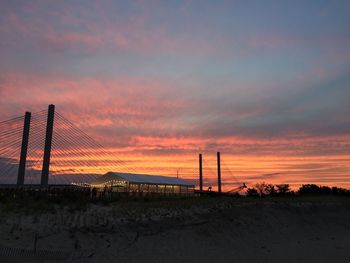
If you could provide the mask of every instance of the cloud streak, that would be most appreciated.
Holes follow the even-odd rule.
[[[238,177],[252,181],[263,179],[262,174],[276,174],[265,179],[277,182],[291,181],[296,184],[309,180],[315,182],[338,182],[347,186],[348,166],[344,163],[349,153],[350,114],[348,104],[349,99],[350,43],[347,25],[350,21],[346,14],[348,3],[339,1],[330,8],[329,4],[293,3],[287,13],[284,5],[275,2],[273,10],[269,4],[255,3],[249,6],[240,2],[186,2],[166,3],[134,1],[126,3],[109,1],[76,3],[6,2],[0,3],[0,120],[20,115],[26,110],[36,111],[46,108],[48,103],[54,103],[61,114],[102,143],[111,151],[141,171],[165,174],[175,172],[181,165],[193,170],[185,176],[193,177],[197,162],[196,157],[199,151],[207,154],[220,150],[228,159],[229,166],[235,168]],[[207,183],[214,181],[215,175],[211,172]],[[227,183],[234,184],[234,180],[228,178]]]

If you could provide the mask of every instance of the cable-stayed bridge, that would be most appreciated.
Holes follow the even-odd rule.
[[[48,109],[32,113],[27,111],[24,116],[20,116],[0,122],[0,186],[10,187],[36,186],[43,188],[54,185],[88,184],[99,176],[110,171],[115,171],[127,173],[136,173],[135,169],[120,159],[112,152],[98,142],[56,110],[54,105],[49,105]],[[235,185],[241,186],[246,184],[238,181],[223,161],[222,164],[219,151],[217,157],[217,169],[207,163],[202,164],[202,154],[199,154],[199,167],[194,163],[193,167],[178,168],[176,176],[183,176],[199,187],[200,192],[206,188],[211,189],[211,185],[216,184],[215,177],[217,177],[218,192],[221,192],[221,171],[233,179]],[[169,171],[169,176],[173,173]]]
[[[136,171],[116,156],[77,126],[55,110],[55,105],[49,105],[48,110],[44,110],[32,113],[27,111],[24,116],[17,117],[0,122],[0,184],[5,185],[15,185],[19,186],[30,185],[39,185],[43,187],[50,185],[60,185],[76,183],[87,183],[98,176],[111,170],[132,173]]]

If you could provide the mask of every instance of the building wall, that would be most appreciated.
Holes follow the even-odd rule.
[[[190,194],[194,192],[194,188],[192,187],[174,185],[148,184],[129,183],[124,181],[123,182],[114,181],[110,182],[109,182],[104,185],[92,186],[97,188],[101,190],[111,190],[114,192],[133,192],[138,193],[136,192],[147,193],[152,193],[175,194]]]

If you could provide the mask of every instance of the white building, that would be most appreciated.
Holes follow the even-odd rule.
[[[109,172],[104,175],[98,178],[90,183],[91,187],[102,189],[108,188],[114,192],[131,192],[154,193],[160,193],[189,194],[193,194],[194,190],[194,185],[184,180],[174,177],[158,176],[143,174],[123,173],[113,172]]]

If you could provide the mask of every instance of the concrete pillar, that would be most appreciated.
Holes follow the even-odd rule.
[[[17,182],[17,186],[23,186],[24,184],[25,171],[26,167],[26,162],[28,145],[30,128],[31,113],[26,111],[25,115],[24,122],[22,139],[22,143],[20,157],[18,172]]]
[[[46,187],[48,186],[49,174],[50,159],[51,153],[52,138],[53,132],[54,118],[55,106],[51,104],[48,108],[47,124],[46,129],[45,145],[44,152],[43,164],[42,168],[41,181],[41,186]]]

